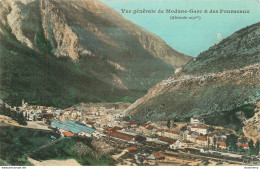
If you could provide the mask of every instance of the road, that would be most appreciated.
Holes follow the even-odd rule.
[[[172,83],[185,81],[190,80],[205,80],[210,77],[215,77],[216,74],[212,73],[208,73],[210,74],[205,74],[201,76],[185,75],[184,75],[179,78],[172,78],[165,80],[162,81],[162,85],[168,85]]]

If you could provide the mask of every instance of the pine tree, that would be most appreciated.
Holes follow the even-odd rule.
[[[255,149],[253,140],[250,140],[248,144],[249,146],[250,152],[253,153],[254,153]]]
[[[257,141],[255,147],[256,155],[260,155],[259,154],[260,149],[259,151],[260,142],[259,141]]]

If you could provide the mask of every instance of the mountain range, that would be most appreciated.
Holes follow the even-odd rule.
[[[130,114],[135,120],[140,122],[175,119],[176,120],[187,121],[190,117],[195,116],[208,118],[212,120],[219,120],[219,122],[227,120],[226,114],[232,112],[234,110],[238,111],[239,108],[244,109],[260,100],[260,23],[257,23],[240,30],[218,43],[211,47],[206,51],[201,53],[198,57],[191,60],[175,74],[151,88],[145,96],[137,100],[126,112]]]
[[[10,105],[20,105],[22,99],[29,103],[63,108],[83,102],[115,102],[119,101],[134,102],[126,111],[137,121],[141,122],[173,119],[184,120],[192,116],[201,116],[211,118],[223,118],[226,112],[255,103],[260,100],[260,76],[259,72],[260,62],[260,22],[239,30],[194,58],[178,52],[167,45],[162,39],[124,18],[114,10],[96,0],[1,0],[0,5],[0,55],[1,59],[0,66],[0,99]]]
[[[176,51],[167,45],[162,39],[125,19],[113,9],[95,0],[0,0],[0,57],[1,61],[0,66],[0,98],[7,103],[11,105],[20,105],[22,99],[32,104],[60,107],[67,107],[81,102],[124,101],[132,102],[146,93],[148,89],[157,83],[173,74],[176,69],[186,64],[192,58]]]

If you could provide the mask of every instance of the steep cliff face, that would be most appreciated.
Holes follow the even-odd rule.
[[[178,52],[174,50],[170,47],[159,37],[145,30],[129,21],[125,19],[114,10],[96,0],[86,0],[80,1],[72,0],[74,1],[61,0],[55,0],[61,4],[61,1],[63,5],[59,6],[66,11],[68,16],[72,9],[67,9],[68,5],[77,10],[73,11],[73,16],[70,16],[72,20],[78,20],[77,18],[82,15],[82,11],[84,11],[84,8],[91,12],[94,15],[100,18],[98,23],[103,23],[109,28],[113,27],[117,27],[121,29],[126,32],[128,32],[135,37],[143,48],[152,55],[172,65],[176,68],[184,65],[192,58],[184,54]],[[118,38],[118,37],[121,32],[110,32],[109,37],[102,33],[103,30],[97,27],[97,23],[83,22],[76,22],[86,28],[87,27],[89,31],[93,33],[103,41],[116,46],[123,43],[116,43],[112,40],[114,36]],[[91,16],[92,18],[89,18],[90,21],[94,18]]]
[[[132,114],[135,119],[141,121],[153,120],[182,119],[195,115],[207,117],[215,116],[215,113],[227,111],[247,104],[254,103],[260,99],[260,57],[259,53],[260,47],[258,43],[260,39],[258,35],[260,30],[259,28],[260,23],[257,23],[241,30],[232,35],[217,45],[204,52],[195,60],[190,61],[183,69],[166,80],[164,80],[149,90],[148,94],[135,102],[127,111],[128,113]],[[237,50],[235,46],[241,46]]]
[[[83,101],[119,101],[123,99],[128,101],[132,101],[144,94],[149,88],[163,79],[170,76],[174,72],[175,68],[182,66],[190,60],[190,57],[173,50],[163,40],[125,19],[114,10],[101,3],[96,0],[27,0],[23,1],[15,0],[1,0],[0,7],[1,73],[1,98],[10,104],[18,104],[18,100],[26,99],[30,102],[37,104],[50,104],[56,106],[64,106],[71,102],[71,105]],[[61,102],[64,98],[67,100],[65,105]]]
[[[179,67],[187,63],[190,59],[190,57],[176,51],[171,48],[160,38],[145,30],[125,19],[114,10],[95,0],[82,0],[78,1],[74,0],[70,1],[66,0],[29,0],[25,1],[11,0],[13,1],[4,0],[0,3],[2,7],[1,12],[2,23],[6,23],[7,20],[8,24],[12,30],[12,32],[20,42],[25,43],[28,47],[33,48],[34,44],[33,34],[28,34],[29,30],[35,33],[32,26],[31,27],[27,24],[42,24],[44,31],[45,37],[51,44],[53,54],[57,56],[68,56],[75,60],[79,57],[80,54],[87,54],[91,53],[96,54],[90,46],[91,51],[88,50],[88,45],[83,43],[80,38],[84,37],[84,30],[92,34],[101,41],[110,46],[119,47],[126,47],[117,41],[126,39],[119,34],[119,35],[114,31],[119,31],[118,33],[128,33],[135,37],[142,47],[153,56],[158,58],[163,61],[172,65],[175,67]],[[5,19],[5,14],[8,18]]]
[[[33,45],[31,41],[25,36],[24,35],[22,31],[22,22],[21,18],[22,18],[20,14],[21,12],[21,5],[16,3],[10,3],[11,12],[7,15],[7,22],[10,26],[12,28],[12,32],[21,43],[25,43],[28,47],[33,48]]]
[[[56,7],[47,0],[47,1],[43,0],[45,1],[40,1],[40,8],[42,20],[42,25],[44,32],[45,37],[51,44],[54,55],[59,56],[66,56],[70,57],[74,60],[77,60],[79,56],[79,47],[80,45],[78,36],[74,33],[72,29],[67,23],[65,16],[60,12],[56,9]]]

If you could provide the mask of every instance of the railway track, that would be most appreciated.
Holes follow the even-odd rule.
[[[231,163],[242,165],[246,165],[242,162],[231,160],[230,160],[219,158],[212,157],[201,155],[192,154],[183,152],[175,152],[167,151],[166,149],[165,153],[166,157],[167,155],[169,156],[177,158],[179,157],[183,158],[194,159],[209,160],[219,161]]]
[[[60,138],[56,140],[43,145],[34,150],[30,152],[28,152],[26,153],[26,157],[28,157],[32,154],[43,149],[48,147],[58,142],[59,141],[63,140],[63,139],[67,137],[60,137]]]

